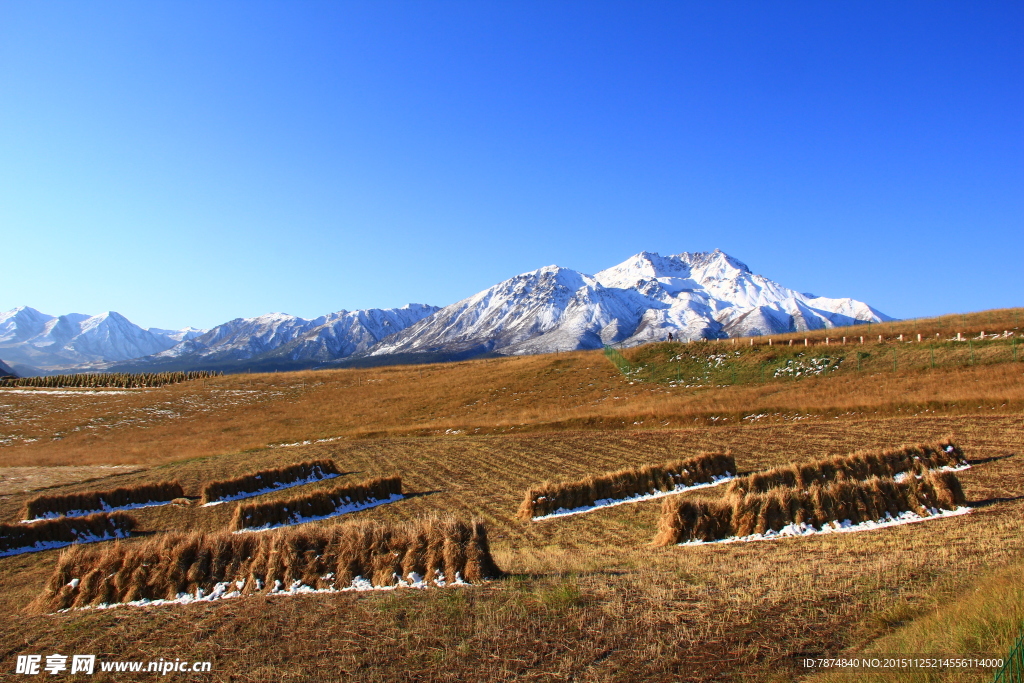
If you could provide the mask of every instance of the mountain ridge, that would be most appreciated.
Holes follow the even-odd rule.
[[[832,298],[797,292],[754,272],[744,263],[718,249],[708,252],[683,252],[665,256],[645,250],[593,275],[554,265],[519,274],[445,307],[413,304],[391,309],[342,310],[308,320],[280,312],[230,320],[208,330],[140,328],[118,314],[48,316],[25,306],[0,314],[0,353],[22,374],[40,360],[50,362],[43,370],[64,369],[147,371],[171,369],[268,370],[398,362],[431,362],[487,355],[517,355],[599,348],[608,344],[630,346],[668,338],[709,339],[811,330],[892,319],[865,303],[849,298]]]

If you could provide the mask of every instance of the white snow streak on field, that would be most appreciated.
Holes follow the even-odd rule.
[[[402,588],[422,589],[452,587],[468,587],[474,585],[467,582],[457,572],[454,580],[449,582],[439,572],[434,580],[429,581],[412,571],[406,578],[399,578],[396,573],[397,584],[378,587],[360,576],[355,577],[349,585],[341,588],[333,587],[318,589],[305,585],[296,579],[288,588],[284,588],[281,580],[275,580],[275,586],[265,595],[274,596],[373,591],[387,591]],[[147,599],[118,603],[107,603],[81,608],[75,610],[106,609],[129,606],[140,606],[144,607],[174,605],[184,605],[201,602],[209,602],[240,597],[245,584],[245,580],[218,583],[209,594],[205,594],[201,588],[196,590],[196,594],[181,593],[174,599]],[[79,579],[72,579],[68,586],[77,587]],[[330,580],[335,575],[327,574],[321,579]],[[257,582],[257,590],[262,590],[262,584]],[[71,611],[65,608],[61,613]]]
[[[4,551],[0,551],[0,557],[2,557],[33,552],[37,552],[64,547],[70,545],[97,542],[122,538],[127,538],[129,534],[118,531],[113,534],[104,534],[103,536],[87,535],[79,536],[77,540],[70,542],[56,541],[38,542],[31,546],[25,546]]]
[[[531,518],[535,522],[565,516],[580,514],[607,507],[630,503],[642,502],[697,489],[711,487],[730,481],[736,477],[728,473],[721,476],[714,476],[712,482],[695,484],[690,486],[680,486],[668,491],[660,491],[653,493],[642,494],[620,499],[599,499],[592,505],[569,509],[561,508],[552,513]]]
[[[147,389],[135,389],[99,390],[83,389],[73,390],[25,389],[0,389],[3,394],[36,394],[59,395],[108,395],[128,394],[142,392],[147,394]]]
[[[135,503],[122,506],[113,507],[103,502],[103,507],[97,509],[83,510],[72,510],[64,513],[50,512],[44,514],[43,516],[20,520],[24,524],[30,524],[39,521],[51,519],[57,519],[61,517],[79,517],[86,516],[98,513],[130,510],[167,505],[172,501],[167,501],[151,501],[143,503]]]
[[[329,474],[315,475],[308,477],[287,482],[276,482],[272,485],[252,492],[243,492],[222,498],[202,505],[201,507],[210,507],[233,501],[254,497],[268,493],[314,482],[326,480],[340,476],[336,474],[330,473]]]
[[[349,503],[336,508],[334,512],[325,515],[305,517],[294,515],[290,518],[289,522],[284,524],[267,525],[259,527],[246,528],[232,532],[236,534],[258,532],[315,521],[326,519],[357,511],[368,509],[404,499],[403,494],[392,494],[388,499],[374,499],[361,503]]]
[[[931,514],[923,517],[912,511],[903,512],[893,518],[888,512],[885,518],[877,521],[869,521],[853,524],[850,520],[834,521],[820,528],[805,524],[790,524],[777,531],[770,531],[763,534],[754,534],[743,537],[733,537],[712,541],[687,541],[677,545],[690,546],[767,540],[824,534],[857,532],[890,527],[948,517],[964,515],[972,511],[970,507],[960,507],[955,510],[939,510],[931,507]]]

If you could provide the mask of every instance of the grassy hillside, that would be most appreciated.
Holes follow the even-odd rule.
[[[328,527],[349,519],[401,522],[440,513],[481,519],[488,527],[492,551],[507,578],[472,588],[241,598],[208,604],[33,614],[21,611],[42,591],[60,551],[0,557],[0,609],[20,617],[3,625],[6,667],[18,654],[85,653],[139,660],[181,657],[214,662],[212,673],[192,678],[219,681],[510,681],[795,680],[800,655],[927,646],[1005,650],[1011,626],[976,630],[975,640],[960,638],[948,620],[996,605],[1019,605],[1019,593],[1000,589],[1024,559],[1024,359],[837,371],[805,378],[779,377],[687,388],[670,377],[629,378],[600,351],[448,364],[224,377],[145,390],[60,393],[0,392],[1,522],[15,522],[24,503],[35,495],[108,490],[147,482],[178,480],[189,498],[198,499],[205,483],[309,460],[333,459],[343,476],[249,499],[273,501],[379,476],[401,475],[405,500],[311,524]],[[562,480],[731,449],[741,473],[836,453],[937,440],[950,435],[962,446],[973,467],[960,473],[972,514],[873,531],[751,543],[655,548],[659,501],[623,505],[569,517],[529,523],[515,517],[525,490],[547,479]],[[195,502],[132,510],[142,534],[228,529],[236,503],[203,508]],[[622,352],[628,362],[640,365],[679,355],[678,348],[660,344]],[[765,349],[747,344],[739,357],[747,367],[760,367]],[[680,494],[695,499],[715,499],[720,487]],[[976,672],[963,680],[988,680]]]

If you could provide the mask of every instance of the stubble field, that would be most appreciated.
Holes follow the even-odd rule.
[[[968,618],[992,591],[1012,591],[1024,554],[1024,362],[837,374],[807,379],[694,388],[630,382],[599,351],[454,364],[225,377],[133,392],[0,393],[1,522],[15,522],[23,502],[37,493],[79,492],[174,479],[195,499],[205,482],[307,460],[331,458],[344,476],[262,496],[270,500],[374,477],[400,474],[408,497],[398,502],[310,524],[329,526],[349,519],[402,520],[448,513],[484,520],[503,579],[467,588],[248,597],[201,604],[35,614],[25,609],[46,583],[60,550],[0,557],[0,610],[15,617],[4,622],[1,665],[11,677],[17,654],[87,653],[120,660],[187,659],[213,662],[213,672],[188,678],[221,681],[513,681],[792,680],[808,675],[797,666],[803,656],[872,650],[1004,655],[1024,613],[1020,599],[999,599],[984,627]],[[660,503],[640,502],[542,522],[525,522],[514,517],[525,489],[546,479],[566,479],[730,449],[742,473],[836,453],[936,440],[952,435],[973,465],[959,474],[973,513],[868,532],[746,543],[653,548]],[[194,501],[132,511],[143,535],[184,530],[227,529],[235,503],[202,509]],[[986,680],[992,673],[973,671],[918,680]],[[130,674],[97,674],[81,680],[131,680]],[[722,494],[718,487],[679,495],[712,498]]]

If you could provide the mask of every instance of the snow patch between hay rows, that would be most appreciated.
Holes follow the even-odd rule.
[[[316,482],[331,479],[340,476],[339,474],[329,473],[312,474],[311,476],[286,482],[276,482],[269,486],[253,491],[241,492],[231,495],[204,504],[200,507],[210,507],[233,501],[259,496],[276,491]]]
[[[49,512],[45,513],[41,516],[20,520],[20,523],[29,524],[40,521],[55,519],[62,517],[81,517],[99,513],[131,510],[150,507],[161,506],[171,504],[171,500],[164,501],[151,501],[140,503],[133,503],[122,506],[111,506],[104,501],[101,508],[85,510],[72,510],[64,513],[54,512]]]
[[[236,534],[260,532],[315,521],[327,519],[349,513],[359,511],[402,500],[405,496],[401,494],[391,494],[387,499],[371,499],[364,502],[346,504],[338,507],[331,513],[325,515],[309,516],[292,515],[287,523],[268,525],[257,527],[249,527],[231,532]]]
[[[21,554],[49,550],[74,545],[126,538],[130,536],[129,532],[116,531],[112,533],[100,535],[86,534],[79,536],[73,541],[38,541],[34,544],[30,546],[23,546],[16,548],[11,548],[4,551],[0,551],[0,557],[4,557]]]
[[[970,464],[965,464],[958,466],[944,466],[927,470],[930,472],[958,472],[972,468]],[[894,481],[899,482],[904,481],[910,473],[908,472],[899,472],[892,476]],[[915,475],[917,479],[922,479],[924,475]]]
[[[401,588],[422,589],[454,587],[469,587],[473,585],[463,579],[460,573],[456,573],[454,580],[448,582],[440,571],[429,581],[415,572],[411,572],[407,577],[403,578],[395,574],[396,584],[380,586],[375,585],[361,576],[356,576],[348,586],[323,588],[319,589],[303,584],[298,579],[285,588],[280,580],[275,580],[272,588],[265,593],[252,593],[248,595],[284,596],[308,594],[322,594],[375,591],[389,591]],[[75,611],[124,607],[150,607],[211,602],[241,597],[245,585],[245,580],[217,583],[209,594],[198,588],[195,594],[181,593],[174,599],[144,599],[126,602],[110,603],[103,603],[86,607],[63,609],[59,613]],[[80,580],[75,577],[68,585],[76,587]],[[327,580],[334,578],[332,573],[320,578]],[[262,582],[257,581],[257,590],[261,591],[263,587]]]
[[[571,509],[561,508],[546,515],[533,517],[531,521],[540,521],[560,517],[585,513],[602,508],[614,506],[622,504],[633,503],[656,499],[697,489],[711,487],[726,483],[736,478],[733,474],[727,472],[723,475],[716,475],[712,477],[712,481],[685,486],[678,486],[669,490],[635,495],[624,498],[612,498],[600,499],[589,505]]]
[[[931,507],[929,515],[922,516],[912,511],[906,511],[894,516],[887,512],[885,518],[875,521],[866,521],[855,524],[848,520],[831,522],[820,528],[804,523],[797,524],[791,523],[779,530],[741,537],[732,537],[710,541],[692,540],[677,544],[681,546],[689,546],[770,540],[825,534],[858,532],[890,527],[942,518],[958,516],[970,513],[974,508],[962,506],[954,510],[942,510]]]

